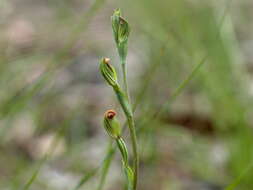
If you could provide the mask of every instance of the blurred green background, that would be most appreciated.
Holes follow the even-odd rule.
[[[132,101],[137,107],[135,114],[141,158],[139,190],[223,190],[230,184],[236,184],[235,190],[253,190],[253,138],[252,127],[253,83],[252,79],[253,63],[253,36],[253,0],[130,0],[126,1],[102,0],[0,0],[0,7],[0,165],[0,189],[9,190],[23,189],[48,190],[96,189],[101,176],[101,169],[109,140],[101,124],[104,112],[108,109],[116,109],[120,114],[121,122],[124,123],[124,116],[111,89],[105,84],[98,70],[98,62],[101,57],[110,57],[112,64],[119,69],[119,60],[112,34],[110,18],[115,8],[120,8],[132,27],[129,41],[128,68],[128,77]],[[104,188],[106,190],[116,190],[123,189],[124,179],[121,168],[120,156],[117,151],[112,161]]]

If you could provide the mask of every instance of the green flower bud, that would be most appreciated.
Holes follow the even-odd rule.
[[[106,130],[109,136],[110,136],[115,139],[116,139],[120,138],[121,134],[120,124],[119,123],[116,119],[115,116],[116,116],[116,112],[113,110],[110,110],[106,111],[106,112],[104,116],[104,127]]]
[[[127,53],[127,44],[130,31],[130,28],[128,22],[121,16],[121,12],[120,9],[116,9],[114,12],[113,16],[111,17],[112,23],[112,27],[114,35],[115,41],[117,45],[118,50],[120,58],[123,60],[125,60]]]
[[[110,85],[113,87],[119,86],[118,85],[117,78],[117,74],[113,66],[109,64],[110,59],[108,58],[103,58],[100,62],[100,71],[101,73],[104,78],[108,83]]]

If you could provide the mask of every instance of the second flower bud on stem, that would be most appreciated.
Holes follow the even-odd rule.
[[[117,146],[120,151],[122,159],[122,163],[123,167],[126,177],[128,186],[128,190],[133,190],[134,175],[132,170],[130,166],[129,167],[128,155],[128,151],[125,143],[122,137],[121,136],[121,129],[120,125],[118,121],[115,117],[116,116],[116,112],[113,110],[109,110],[105,112],[103,124],[104,122],[104,127],[109,136],[115,140],[117,144]]]

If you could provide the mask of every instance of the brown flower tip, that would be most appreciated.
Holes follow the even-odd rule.
[[[107,112],[106,110],[105,117],[109,119],[113,119],[113,118],[116,114],[117,113],[113,110],[108,110]]]
[[[109,64],[110,60],[109,58],[104,58],[104,62],[105,64]]]

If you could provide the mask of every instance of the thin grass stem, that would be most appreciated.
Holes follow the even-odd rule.
[[[247,174],[253,169],[253,162],[251,162],[247,168],[236,178],[235,178],[231,184],[227,186],[224,190],[234,190],[241,182],[244,177],[248,175]]]
[[[109,171],[109,170],[113,156],[114,149],[113,145],[113,141],[111,139],[109,143],[109,145],[108,143],[106,154],[110,155],[104,160],[104,161],[102,165],[102,171],[101,178],[100,178],[98,186],[96,190],[102,190],[106,180],[107,174]]]

